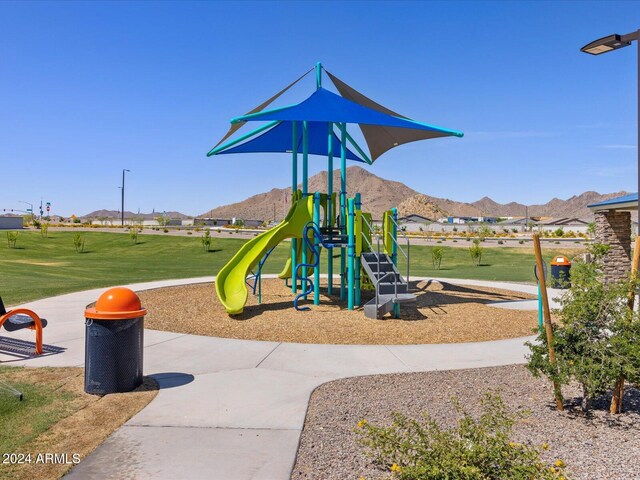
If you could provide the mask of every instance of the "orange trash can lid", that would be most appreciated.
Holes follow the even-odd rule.
[[[571,266],[571,262],[569,260],[566,256],[555,256],[551,262],[552,267],[553,266]]]
[[[85,317],[93,319],[104,320],[123,320],[141,317],[147,314],[147,310],[141,306],[141,302],[136,293],[129,289],[124,287],[116,287],[108,290],[99,297],[94,307],[87,308],[85,311]]]

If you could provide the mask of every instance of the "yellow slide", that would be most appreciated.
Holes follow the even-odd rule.
[[[221,269],[216,278],[215,285],[217,295],[229,314],[241,314],[248,298],[246,278],[252,267],[258,263],[265,253],[287,238],[301,238],[305,225],[313,219],[313,196],[311,195],[294,202],[285,219],[277,226],[261,234],[245,243],[226,265]]]

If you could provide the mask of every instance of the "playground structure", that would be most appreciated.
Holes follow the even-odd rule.
[[[409,242],[404,249],[398,242],[397,212],[394,208],[383,213],[382,235],[375,235],[371,215],[361,210],[361,193],[347,198],[347,160],[371,164],[383,153],[401,144],[419,140],[449,136],[462,137],[462,133],[417,122],[394,112],[366,97],[327,71],[318,63],[316,67],[316,91],[302,103],[266,110],[265,108],[314,69],[312,69],[252,111],[231,121],[233,127],[207,155],[259,152],[292,153],[292,203],[286,218],[275,227],[246,242],[216,276],[216,293],[230,315],[241,314],[248,299],[248,287],[261,298],[261,277],[263,267],[273,249],[284,240],[291,239],[291,255],[278,277],[290,282],[296,310],[309,310],[298,303],[312,294],[315,306],[320,303],[320,268],[322,247],[327,251],[327,294],[334,295],[333,250],[340,249],[339,284],[334,287],[351,310],[361,305],[361,289],[366,288],[375,291],[375,297],[364,307],[365,316],[375,319],[391,311],[398,318],[401,303],[416,301],[409,291]],[[308,192],[308,159],[310,154],[327,156],[327,192]],[[247,121],[264,121],[268,123],[234,140],[223,143]],[[369,149],[369,156],[347,131],[347,124],[358,124]],[[334,159],[340,156],[340,191],[334,193],[333,182]],[[341,94],[335,94],[321,87],[323,69]],[[398,271],[398,251],[405,257],[407,269],[405,277]],[[298,166],[300,152],[302,157],[302,188],[298,189]]]

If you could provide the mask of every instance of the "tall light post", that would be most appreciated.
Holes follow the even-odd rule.
[[[125,172],[130,172],[130,170],[128,169],[123,169],[122,173],[122,177],[121,198],[121,224],[124,228],[124,209],[125,189]]]
[[[640,30],[622,35],[614,34],[601,38],[590,43],[581,48],[581,51],[593,55],[598,55],[629,46],[634,41],[640,41]],[[638,156],[637,162],[638,166],[638,233],[640,237],[640,45],[638,50],[638,59],[637,63],[638,75],[637,81],[638,87]]]

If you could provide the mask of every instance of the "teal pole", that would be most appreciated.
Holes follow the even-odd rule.
[[[355,250],[355,230],[354,232],[354,264],[355,282],[354,286],[355,292],[355,306],[360,306],[361,302],[361,262],[360,258]],[[355,199],[355,210],[361,210],[361,194],[356,192]],[[363,233],[358,232],[359,236]],[[355,211],[354,213],[354,220],[355,218]]]
[[[303,120],[303,167],[302,165],[303,173],[303,196],[306,196],[308,193],[308,122]]]
[[[322,86],[322,80],[321,75],[322,66],[320,62],[317,62],[316,67],[316,83],[317,89],[320,89]]]
[[[302,189],[303,198],[306,198],[308,194],[308,125],[307,121],[303,121],[303,163],[302,167],[303,183],[303,191]],[[301,244],[302,251],[301,256],[301,262],[305,265],[308,261],[307,254],[308,250],[305,239],[303,237]],[[305,290],[307,287],[307,268],[302,266],[302,276],[304,280],[302,280]],[[306,300],[307,296],[302,297]]]
[[[340,205],[340,220],[341,234],[346,235],[346,123],[340,123],[341,141],[341,186],[339,203]],[[346,281],[345,277],[346,265],[346,252],[344,247],[341,247],[341,268],[340,272],[341,282],[340,297],[343,301],[346,297],[345,285]]]
[[[313,262],[318,264],[314,269],[314,305],[319,305],[320,301],[320,245],[319,240],[314,234],[314,245],[316,249],[317,258],[315,258],[315,262]],[[316,226],[320,227],[320,193],[316,192],[314,195],[314,199],[313,220]]]
[[[354,310],[354,295],[355,287],[354,289],[355,278],[354,274],[355,264],[355,245],[354,224],[355,210],[354,199],[350,198],[348,201],[348,272],[348,310]]]
[[[298,144],[297,123],[295,120],[292,124],[292,195],[291,199],[293,207],[293,194],[297,189],[298,179],[297,181],[298,161]],[[297,241],[295,237],[291,239],[291,259],[292,285],[291,284],[292,293],[297,293],[297,282],[295,277],[297,256]]]
[[[332,202],[333,190],[333,125],[330,121],[328,124],[328,176],[327,183],[328,195],[327,208],[325,213],[327,217],[327,221],[325,222],[329,229],[333,228],[331,221],[333,214],[333,206]],[[333,291],[333,248],[328,248],[328,262],[327,266],[328,284],[328,290],[327,288],[328,295],[332,295]]]
[[[542,300],[540,283],[538,281],[538,318],[539,332],[543,332],[543,317]]]

